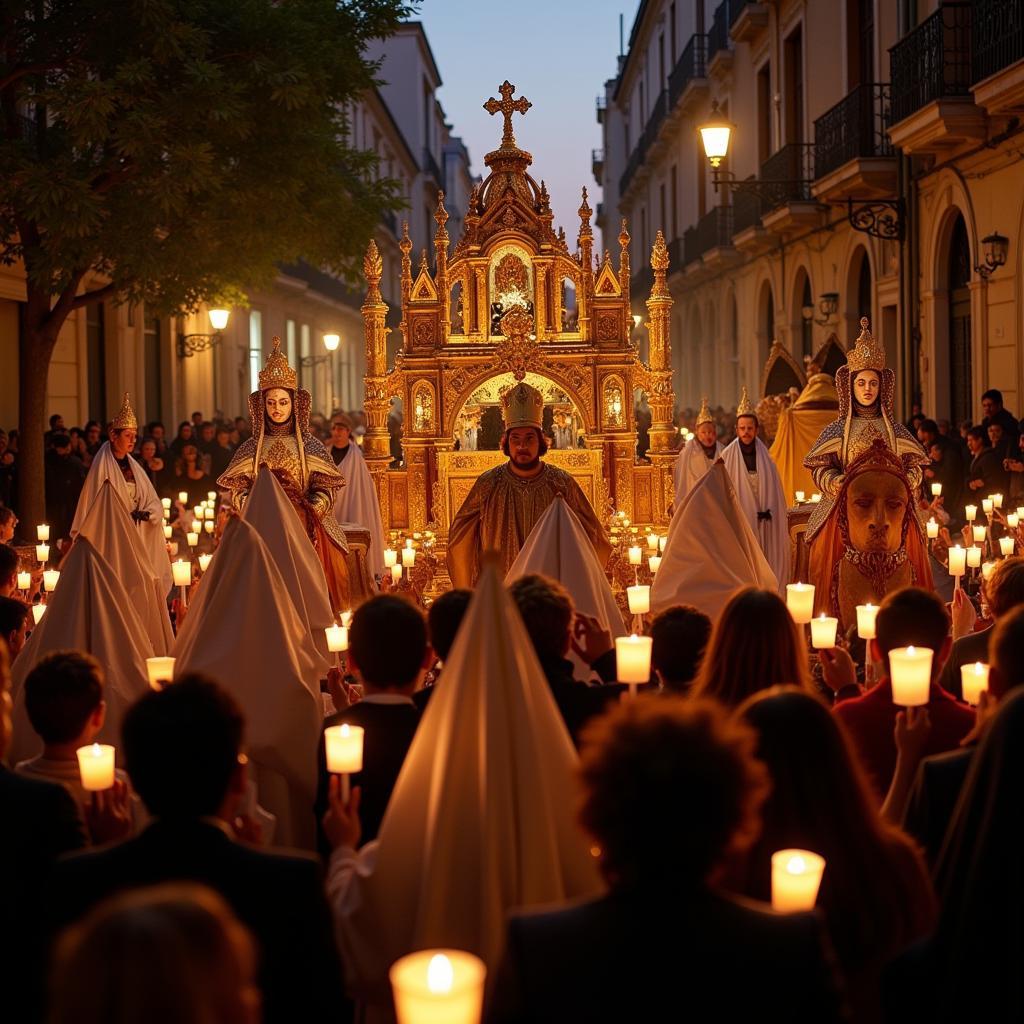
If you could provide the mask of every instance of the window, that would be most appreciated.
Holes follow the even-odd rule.
[[[106,396],[105,308],[103,302],[90,302],[85,308],[87,350],[89,371],[88,376],[88,401],[89,417],[105,424],[107,420]]]
[[[798,26],[785,41],[784,49],[785,55],[785,79],[786,87],[784,96],[786,121],[785,133],[786,143],[801,143],[804,139],[804,96],[802,40],[802,27]]]
[[[249,360],[250,392],[259,390],[259,373],[263,365],[262,352],[262,315],[260,311],[251,310],[249,317]]]
[[[659,57],[659,73],[658,92],[665,88],[666,79],[665,56],[665,42],[664,35],[660,34],[658,43]]]
[[[677,166],[673,165],[670,172],[671,208],[671,240],[678,238],[678,199],[677,176]]]
[[[144,415],[149,420],[162,419],[162,363],[161,340],[162,323],[160,319],[147,316],[144,321],[143,340],[145,383],[145,398]]]
[[[675,61],[677,32],[676,25],[676,5],[674,2],[670,4],[669,13],[670,37],[669,36],[670,57],[673,62]]]
[[[294,368],[297,364],[296,359],[296,325],[294,320],[288,319],[286,322],[286,354],[290,365]]]
[[[660,210],[660,216],[659,227],[664,231],[666,224],[666,189],[664,184],[662,183],[659,188]]]
[[[772,126],[771,76],[770,65],[767,61],[757,74],[757,113],[758,135],[758,153],[759,163],[763,164],[773,152]]]
[[[810,357],[813,353],[813,318],[803,318],[802,309],[800,321],[801,329],[801,355]],[[804,275],[801,303],[802,308],[811,307],[813,311],[813,298],[809,278]]]

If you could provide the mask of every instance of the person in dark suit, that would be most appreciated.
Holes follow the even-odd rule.
[[[622,703],[586,728],[579,772],[582,791],[580,818],[610,889],[606,896],[560,909],[513,917],[486,1018],[489,1024],[553,1024],[571,1020],[599,1024],[624,1021],[785,1020],[790,1023],[839,1021],[842,1008],[837,979],[820,917],[814,912],[775,914],[768,906],[723,893],[711,882],[731,853],[746,848],[758,833],[760,809],[770,785],[765,767],[753,757],[755,734],[712,701],[641,700]]]
[[[51,916],[56,927],[72,922],[112,893],[172,881],[201,882],[220,894],[257,940],[260,951],[259,976],[266,1024],[311,1020],[351,1021],[352,1008],[344,993],[340,963],[316,857],[304,854],[263,851],[235,839],[232,826],[246,788],[247,768],[242,750],[244,723],[242,712],[231,696],[209,679],[190,673],[162,691],[148,693],[130,709],[122,724],[124,761],[133,787],[154,820],[139,836],[124,843],[71,857],[55,867]]]
[[[359,811],[362,844],[376,838],[395,784],[421,717],[411,698],[431,660],[424,618],[414,604],[400,597],[384,594],[365,602],[354,613],[350,628],[349,667],[363,685],[364,697],[325,720],[324,728],[345,724],[364,728],[363,769],[351,776],[351,784],[361,789]],[[327,770],[324,741],[322,733],[318,755],[319,777],[315,814],[319,822],[327,811],[330,777]],[[326,859],[330,853],[330,846],[321,833],[318,843]]]
[[[439,596],[431,605],[427,614],[428,637],[435,661],[433,672],[433,683],[413,693],[413,702],[422,714],[429,702],[454,642],[466,610],[472,597],[472,591],[464,589],[456,588]]]
[[[62,786],[19,776],[3,765],[12,735],[9,664],[6,644],[0,639],[0,833],[0,873],[4,894],[0,902],[0,960],[7,983],[4,990],[4,1019],[30,1023],[42,1018],[45,969],[45,936],[41,928],[44,894],[53,864],[60,855],[86,847],[88,840],[76,803]]]
[[[971,458],[967,474],[967,494],[971,503],[979,505],[981,500],[993,493],[1007,493],[1009,488],[1009,474],[1003,467],[1002,456],[990,446],[986,430],[973,425],[967,432],[967,443]]]

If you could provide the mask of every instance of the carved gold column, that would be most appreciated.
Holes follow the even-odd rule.
[[[439,190],[437,207],[434,218],[438,226],[434,238],[436,272],[435,280],[441,302],[441,332],[440,343],[447,343],[450,334],[451,320],[450,299],[447,270],[447,262],[449,237],[445,227],[448,216],[444,203],[444,192]]]
[[[546,290],[547,266],[535,266],[535,288],[534,299],[535,307],[534,328],[538,341],[543,341],[546,336],[547,295]]]
[[[651,266],[654,272],[654,282],[647,301],[648,317],[650,388],[648,399],[652,415],[648,456],[658,471],[658,488],[661,500],[656,500],[656,506],[663,522],[667,517],[667,507],[672,497],[672,464],[674,459],[675,428],[673,424],[674,398],[671,364],[670,320],[673,301],[666,282],[669,259],[663,235],[659,229],[652,251]]]
[[[581,275],[580,289],[577,298],[577,307],[581,340],[586,341],[591,340],[590,315],[591,298],[593,293],[593,254],[592,250],[593,234],[590,224],[591,210],[587,197],[587,190],[585,185],[582,190],[582,202],[578,212],[581,220],[578,242],[580,251]]]
[[[407,310],[411,299],[412,282],[411,263],[411,251],[412,245],[408,229],[408,221],[403,221],[403,233],[399,244],[402,254],[402,265],[400,286],[401,302],[401,318],[400,327],[403,337],[403,348],[407,350],[411,347],[408,332]]]
[[[479,265],[474,268],[477,294],[477,325],[480,336],[486,338],[489,334],[490,319],[487,289],[487,269],[485,265]]]
[[[629,250],[630,236],[627,229],[627,222],[624,217],[621,221],[621,229],[618,238],[620,244],[619,281],[620,288],[627,314],[631,317],[631,294],[630,296],[631,276]],[[627,331],[632,331],[632,321],[630,317],[626,326]]]
[[[386,473],[391,460],[389,435],[387,425],[388,406],[387,383],[387,337],[389,330],[386,326],[388,307],[383,300],[379,286],[383,269],[383,263],[375,241],[371,239],[364,260],[363,270],[368,287],[365,301],[361,308],[364,324],[367,366],[364,407],[367,423],[363,452],[376,488],[385,532],[390,529],[390,509]],[[403,262],[407,257],[407,252],[403,249]]]

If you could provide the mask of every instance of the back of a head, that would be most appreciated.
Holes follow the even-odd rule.
[[[62,935],[57,948],[52,985],[51,1024],[182,1024],[255,1024],[259,1019],[259,994],[254,982],[256,956],[251,937],[219,895],[200,885],[178,883],[129,892],[104,902]]]
[[[908,587],[887,595],[880,605],[876,620],[876,643],[882,655],[886,658],[890,651],[896,648],[913,646],[931,649],[937,657],[949,633],[950,621],[943,602],[936,594],[918,587]]]
[[[712,697],[731,707],[736,707],[751,694],[775,685],[796,685],[812,693],[804,644],[784,601],[772,591],[749,587],[734,594],[723,610],[715,627],[693,692],[694,696]]]
[[[426,625],[421,611],[408,600],[394,595],[383,594],[372,598],[358,607],[353,616],[350,631],[350,652],[362,678],[368,684],[382,687],[407,686],[414,683],[423,665],[427,642]]]
[[[7,544],[0,544],[0,586],[10,583],[14,583],[18,565],[18,555],[14,548]]]
[[[729,849],[738,849],[752,841],[758,829],[758,810],[769,788],[766,770],[754,757],[755,733],[712,701],[669,701],[642,699],[624,703],[590,723],[584,732],[579,772],[582,788],[580,822],[599,848],[602,871],[613,886],[668,886],[677,891],[701,885]]]
[[[24,687],[25,710],[33,729],[47,743],[68,743],[80,736],[89,719],[103,700],[104,678],[102,667],[94,657],[88,653],[72,650],[53,652],[43,657],[26,676]]]
[[[560,583],[538,574],[528,574],[517,579],[510,584],[508,590],[519,612],[539,660],[543,663],[563,658],[567,650],[574,611],[573,602],[568,592]]]
[[[29,607],[23,602],[16,598],[0,597],[0,637],[8,637],[11,633],[19,630],[29,614]]]
[[[244,726],[243,713],[233,697],[212,680],[198,673],[188,673],[161,691],[147,693],[128,710],[122,725],[122,739],[126,767],[133,786],[152,815],[165,818],[186,819],[217,814],[226,796],[242,749]],[[183,749],[187,750],[188,757],[180,757]],[[167,770],[170,764],[175,764],[174,772]]]
[[[667,687],[677,688],[692,681],[697,673],[711,634],[711,622],[709,617],[694,607],[687,605],[676,605],[668,608],[656,615],[651,624],[650,633],[652,640],[652,667],[659,672]]]
[[[989,639],[989,659],[995,672],[991,684],[994,691],[998,687],[997,696],[1001,697],[1008,691],[1024,685],[1024,605],[1014,608],[999,618]]]
[[[447,659],[464,616],[472,597],[472,591],[465,589],[454,589],[439,596],[430,606],[427,616],[430,643],[437,657],[443,662]]]
[[[1024,557],[1016,556],[1002,559],[996,563],[990,577],[983,585],[989,607],[994,617],[998,619],[1013,609],[1024,604]]]

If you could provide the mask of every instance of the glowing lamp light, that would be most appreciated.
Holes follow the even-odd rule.
[[[208,534],[213,535],[215,528],[215,523],[211,520],[206,520],[203,525],[204,525],[204,531]]]
[[[171,506],[171,499],[166,497],[161,500],[161,504],[163,509],[169,511]]]
[[[652,575],[656,574],[660,568],[661,562],[662,560],[660,556],[655,555],[651,555],[648,560],[649,569]]]
[[[983,580],[988,581],[990,578],[995,568],[996,563],[992,562],[984,562],[981,567]]]
[[[654,552],[658,551],[659,538],[657,534],[652,532],[647,535],[647,542],[648,550]]]
[[[48,560],[49,556],[49,545],[45,543],[41,543],[36,546],[36,555],[37,559],[41,564],[45,564]]]
[[[203,553],[198,556],[198,561],[201,572],[205,573],[209,566],[213,556],[213,553]]]
[[[341,625],[347,629],[351,624],[353,613],[351,610],[345,610],[340,613],[340,619]]]
[[[948,550],[948,571],[950,576],[959,577],[964,575],[966,567],[966,550],[959,544]]]
[[[60,574],[59,570],[45,570],[43,574],[43,586],[45,592],[52,592],[55,590],[59,580]]]
[[[83,788],[89,792],[106,790],[113,787],[115,778],[115,748],[110,745],[94,743],[77,749],[81,781]]]
[[[772,854],[772,908],[781,912],[794,912],[812,910],[815,905],[825,865],[825,859],[814,852],[798,849],[784,849]]]
[[[942,491],[942,484],[938,482],[933,482],[931,485],[931,494],[935,497],[941,496]]]
[[[187,532],[186,537],[187,543],[189,547],[194,547],[198,546],[199,536],[198,532]]]
[[[972,523],[975,521],[977,514],[977,505],[965,505],[965,520]]]
[[[337,350],[340,344],[340,335],[333,333],[325,333],[323,336],[324,345],[327,350],[332,352]]]
[[[786,603],[794,622],[801,625],[811,622],[813,615],[814,594],[815,590],[814,585],[799,582],[787,585]]]
[[[974,545],[966,549],[966,566],[969,568],[979,568],[982,563],[982,550],[980,546]]]
[[[191,585],[192,566],[191,562],[186,560],[177,560],[172,563],[172,572],[173,582],[175,586],[183,587]]]
[[[996,493],[990,496],[992,501],[994,509],[1001,509],[1003,505],[1004,496],[1000,493]]]
[[[386,568],[391,568],[397,565],[398,552],[391,548],[387,548],[384,552],[384,563]]]
[[[978,662],[973,664],[966,664],[961,666],[962,689],[964,700],[972,706],[977,706],[980,701],[980,692],[988,690],[989,680],[989,665]]]
[[[403,568],[401,565],[393,564],[390,568],[393,583],[398,585],[401,581],[403,576]]]
[[[629,564],[632,566],[639,566],[642,562],[643,552],[640,546],[636,545],[637,546],[631,546],[628,550]]]
[[[207,498],[211,504],[215,503],[217,499],[218,493],[216,490],[212,490],[207,493]]]
[[[179,491],[178,496],[179,502],[183,505],[187,504],[188,498],[188,491]]]
[[[433,949],[412,953],[397,960],[390,969],[389,974],[398,1024],[478,1024],[481,1018],[486,970],[484,963],[471,953],[450,949]]]
[[[994,506],[993,499],[991,497],[982,499],[982,509],[986,516],[991,516]]]
[[[1015,512],[1006,514],[1006,523],[1009,529],[1017,529],[1020,521],[1019,515]]]
[[[1005,558],[1013,555],[1015,548],[1015,539],[1011,536],[1004,536],[999,538],[1000,549],[1001,553]]]
[[[165,538],[166,540],[170,540],[173,534],[173,528],[169,525],[165,525],[163,529]]]
[[[659,538],[659,549],[662,555],[664,553],[666,548],[667,542],[667,536],[663,536]]]
[[[983,525],[974,525],[972,528],[972,537],[975,544],[982,544],[985,542],[987,533],[987,527]]]
[[[890,676],[894,704],[906,707],[927,705],[929,696],[933,653],[931,649],[911,646],[904,648],[895,648],[889,652]]]
[[[933,518],[929,518],[926,524],[926,532],[928,539],[936,539],[939,534],[939,523]]]
[[[213,308],[208,311],[209,322],[214,331],[221,331],[225,329],[229,321],[230,315],[230,311],[222,308]]]
[[[21,571],[17,573],[17,589],[24,591],[28,591],[31,586],[31,572]]]
[[[704,152],[709,162],[713,168],[718,168],[727,156],[734,125],[719,113],[717,101],[713,101],[709,120],[698,127]]]

